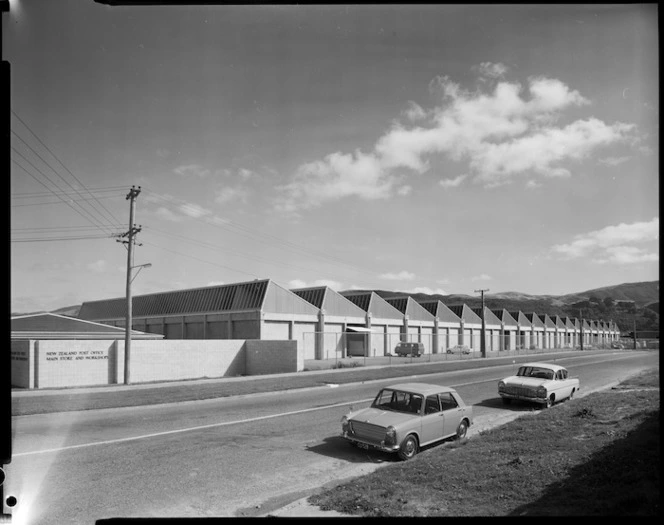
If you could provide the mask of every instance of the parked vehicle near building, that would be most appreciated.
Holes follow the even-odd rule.
[[[466,345],[455,345],[455,346],[448,348],[446,351],[447,354],[469,354],[471,353],[471,349]]]
[[[580,387],[579,379],[569,377],[567,369],[559,365],[533,362],[520,365],[517,374],[501,380],[498,384],[498,392],[505,404],[509,404],[513,399],[536,403],[550,408],[554,403],[567,399],[572,399]]]
[[[395,348],[395,354],[398,356],[407,356],[420,357],[424,352],[424,347],[423,343],[419,342],[399,342]]]
[[[455,390],[448,387],[422,383],[406,383],[391,386],[381,389],[369,408],[352,411],[341,418],[342,437],[360,448],[374,449],[397,454],[403,460],[411,459],[424,446],[449,438],[464,439],[472,422],[472,406],[467,406]]]

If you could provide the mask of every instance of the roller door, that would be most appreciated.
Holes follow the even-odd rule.
[[[446,346],[442,348],[441,353],[447,349],[455,346],[459,344],[459,328],[448,328],[449,333],[447,339]]]
[[[433,337],[433,327],[421,327],[421,341],[424,347],[424,353],[428,354],[432,353]]]
[[[316,327],[316,323],[294,323],[293,328],[293,339],[297,341],[298,349],[302,351],[305,360],[310,360],[315,359],[315,349]]]
[[[386,340],[385,344],[386,348],[386,352],[393,354],[396,346],[401,339],[401,326],[386,326]]]
[[[492,332],[491,351],[499,351],[501,347],[500,342],[500,330],[495,329],[490,332]]]
[[[343,332],[343,324],[331,324],[325,324],[324,332],[322,336],[323,352],[322,359],[332,359],[336,357],[344,357],[345,339],[342,334]]]

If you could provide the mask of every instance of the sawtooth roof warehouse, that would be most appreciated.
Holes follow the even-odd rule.
[[[417,301],[411,297],[398,296],[384,298],[371,291],[350,291],[338,293],[327,286],[287,290],[269,279],[232,284],[135,296],[132,305],[132,329],[164,335],[166,339],[234,339],[295,340],[305,360],[335,358],[350,355],[382,356],[391,354],[400,340],[423,342],[425,353],[445,353],[447,349],[460,344],[476,350],[480,347],[481,309],[461,305],[448,307],[439,301]],[[580,345],[581,324],[578,319],[551,317],[545,314],[510,312],[485,308],[486,352],[530,348],[574,348]],[[86,302],[81,306],[79,318],[124,328],[127,300],[123,298]],[[615,324],[602,321],[584,321],[584,344],[602,344],[618,338],[619,330]]]
[[[334,360],[357,356],[371,357],[394,356],[399,341],[414,342],[430,360],[476,357],[481,347],[482,310],[464,305],[448,306],[437,300],[418,301],[409,296],[382,297],[373,291],[348,291],[339,293],[326,286],[288,290],[268,279],[232,284],[135,296],[132,301],[132,337],[128,353],[125,341],[126,298],[84,302],[77,318],[45,314],[13,317],[11,350],[12,386],[22,388],[53,388],[298,372],[305,370],[305,361]],[[486,357],[505,355],[529,349],[572,350],[580,346],[607,347],[620,336],[615,323],[591,321],[484,308]]]

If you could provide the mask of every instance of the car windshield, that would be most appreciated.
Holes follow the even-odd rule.
[[[423,395],[392,389],[382,389],[376,397],[372,405],[373,408],[378,408],[383,410],[387,410],[405,413],[418,414],[422,405]]]
[[[518,369],[517,376],[522,377],[529,377],[543,379],[548,379],[550,380],[554,378],[554,374],[552,370],[545,368],[530,366],[523,366]]]

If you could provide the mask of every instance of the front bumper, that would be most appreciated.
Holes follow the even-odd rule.
[[[362,448],[369,448],[383,451],[384,452],[392,453],[399,450],[399,445],[393,445],[391,446],[387,445],[382,441],[379,443],[371,442],[373,441],[364,440],[346,432],[342,432],[341,437],[352,443],[356,444]]]
[[[525,401],[542,404],[547,404],[547,397],[542,397],[530,396],[519,394],[514,394],[503,392],[499,392],[499,395],[503,398]]]

